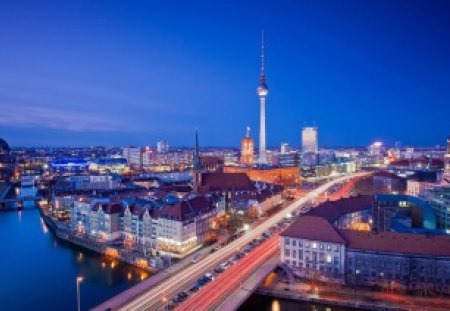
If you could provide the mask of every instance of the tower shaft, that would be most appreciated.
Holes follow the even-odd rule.
[[[268,94],[268,87],[266,82],[265,67],[265,55],[264,36],[264,32],[262,32],[261,45],[261,66],[260,71],[259,84],[257,89],[257,93],[259,97],[260,103],[260,121],[259,150],[259,154],[258,161],[260,165],[267,164],[266,153],[266,122],[265,111],[266,97]]]
[[[260,123],[259,144],[259,164],[266,164],[266,130],[265,109],[265,96],[260,96]]]

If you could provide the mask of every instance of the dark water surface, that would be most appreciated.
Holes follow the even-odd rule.
[[[356,311],[362,309],[347,308],[330,306],[321,304],[313,304],[294,301],[290,300],[280,299],[264,296],[256,295],[252,295],[237,311],[301,311]]]
[[[87,310],[129,287],[148,277],[148,273],[130,265],[111,260],[101,255],[78,248],[56,239],[42,221],[37,208],[26,208],[22,211],[0,211],[0,310],[4,311],[15,310],[77,310],[76,289],[76,275],[82,275],[86,279],[81,284],[81,310]]]

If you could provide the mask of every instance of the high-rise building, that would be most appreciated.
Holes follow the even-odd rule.
[[[265,66],[265,62],[264,56],[265,58],[264,43],[264,32],[262,32],[261,51],[261,66],[260,71],[259,84],[257,88],[257,93],[259,97],[260,103],[260,122],[259,145],[259,156],[258,160],[259,164],[267,164],[266,153],[266,130],[265,113],[265,109],[266,97],[268,94],[268,87],[266,83]]]
[[[122,155],[127,161],[130,166],[136,168],[141,168],[142,166],[142,149],[139,147],[126,147],[122,148]]]
[[[318,151],[318,128],[316,127],[303,127],[302,132],[302,152],[305,153],[317,153]]]
[[[164,140],[157,142],[157,152],[160,153],[168,153],[169,151],[169,145],[167,140]]]
[[[378,157],[382,155],[382,152],[383,146],[381,142],[374,142],[373,144],[368,147],[368,151],[370,156]]]
[[[250,136],[250,127],[247,127],[246,137],[242,139],[241,144],[241,152],[240,163],[244,165],[251,166],[253,165],[254,155],[254,142],[252,138]]]
[[[288,143],[282,142],[280,146],[280,152],[281,154],[285,154],[290,152],[290,147]]]
[[[445,164],[444,177],[446,182],[450,183],[450,135],[447,139],[447,151],[445,157]]]

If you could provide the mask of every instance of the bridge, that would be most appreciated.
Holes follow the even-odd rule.
[[[18,196],[14,191],[14,189],[13,184],[9,183],[0,183],[0,206],[4,206],[6,207],[12,204],[16,205],[18,207],[24,204],[23,203],[23,202],[28,201],[35,201],[33,202],[39,201],[43,199],[43,196],[39,194],[31,195],[24,195]]]
[[[150,288],[138,288],[139,284],[98,306],[93,309],[94,311],[117,310],[129,311],[146,310],[165,310],[171,298],[181,291],[186,291],[201,277],[232,257],[242,248],[246,246],[254,239],[258,239],[262,234],[285,219],[286,215],[295,211],[313,199],[329,190],[333,186],[345,182],[351,178],[367,175],[367,173],[360,173],[349,176],[342,177],[327,183],[310,192],[302,198],[297,200],[236,240],[227,245],[195,264],[187,267],[178,273],[171,275],[166,275],[161,281]],[[275,234],[250,252],[247,256],[239,260],[207,285],[202,288],[196,293],[191,295],[185,302],[178,306],[176,310],[221,310],[224,301],[229,297],[240,297],[240,299],[235,298],[235,305],[239,306],[251,293],[250,289],[242,289],[248,293],[239,292],[235,296],[231,295],[240,285],[243,280],[251,275],[260,268],[265,267],[269,273],[275,267],[270,265],[276,256],[279,248],[279,235]],[[260,272],[256,278],[253,286],[257,286],[263,278],[264,273]],[[228,307],[226,310],[234,310]]]

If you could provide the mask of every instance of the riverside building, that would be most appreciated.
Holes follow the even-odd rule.
[[[450,294],[450,237],[439,235],[389,232],[375,232],[364,226],[355,231],[355,223],[366,221],[369,226],[374,220],[369,216],[373,207],[371,197],[363,196],[325,203],[301,217],[283,232],[280,239],[281,261],[291,268],[295,275],[305,278],[355,286],[367,286],[412,292],[421,294],[434,293]]]

